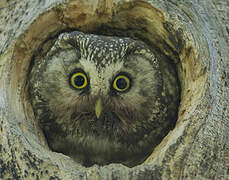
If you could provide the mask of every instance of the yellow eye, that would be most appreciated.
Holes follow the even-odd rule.
[[[85,73],[81,72],[77,72],[73,74],[72,74],[70,78],[70,82],[71,86],[77,89],[82,89],[86,87],[88,83],[88,80]]]
[[[121,92],[123,92],[129,89],[130,87],[130,80],[128,76],[124,75],[119,75],[114,79],[113,83],[113,87],[116,91]]]

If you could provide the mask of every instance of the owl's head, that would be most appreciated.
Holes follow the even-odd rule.
[[[66,136],[66,141],[75,142],[70,138],[75,138],[87,136],[93,136],[107,139],[125,144],[142,143],[143,139],[151,135],[158,139],[159,134],[165,131],[176,114],[176,109],[177,97],[178,92],[176,79],[172,77],[174,72],[170,70],[169,64],[163,66],[164,70],[160,71],[161,64],[153,51],[142,41],[125,38],[91,35],[87,35],[80,32],[73,32],[71,33],[64,33],[60,35],[51,49],[44,57],[35,59],[35,63],[30,76],[30,93],[35,114],[41,125],[47,137],[51,137],[49,141],[53,141],[54,137],[59,136]],[[165,78],[165,74],[170,77]]]

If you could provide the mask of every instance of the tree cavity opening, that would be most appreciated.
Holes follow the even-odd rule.
[[[177,113],[177,117],[174,121],[171,127],[171,131],[150,154],[146,163],[151,162],[157,156],[161,149],[165,147],[170,138],[172,133],[190,116],[198,101],[203,89],[204,76],[201,76],[205,73],[196,57],[196,52],[192,45],[187,40],[188,35],[183,28],[176,25],[169,21],[161,11],[154,8],[149,4],[142,2],[128,3],[115,6],[113,12],[95,12],[93,15],[88,12],[87,7],[76,12],[74,5],[68,4],[71,10],[67,12],[65,8],[61,6],[46,13],[39,17],[26,33],[18,40],[14,49],[14,62],[11,69],[9,99],[17,121],[19,128],[23,134],[40,148],[44,148],[52,154],[48,146],[40,128],[35,119],[29,100],[28,90],[26,85],[28,73],[33,55],[45,42],[55,38],[62,32],[70,32],[76,30],[88,33],[126,37],[142,40],[159,53],[167,58],[176,70],[180,84],[180,90],[181,94],[180,99],[179,110]],[[47,22],[57,22],[48,27]],[[41,158],[45,156],[35,152]]]

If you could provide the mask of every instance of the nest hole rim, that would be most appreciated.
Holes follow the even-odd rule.
[[[45,38],[39,42],[32,48],[28,48],[26,52],[24,52],[25,55],[27,51],[29,53],[26,55],[27,59],[25,58],[23,59],[24,63],[19,61],[23,60],[22,59],[18,60],[17,54],[21,54],[18,52],[20,51],[24,48],[26,49],[26,47],[22,47],[22,43],[29,42],[32,38],[27,37],[32,35],[28,33],[20,37],[15,44],[14,52],[13,54],[15,55],[12,61],[16,61],[17,62],[12,64],[12,67],[10,72],[14,72],[10,76],[11,83],[15,81],[12,77],[17,77],[17,73],[24,72],[21,74],[27,74],[26,70],[27,71],[30,63],[24,61],[30,61],[29,57],[33,56],[32,55],[31,49],[37,49],[35,48],[40,46],[39,45],[46,40],[47,40],[46,36],[54,32],[55,36],[63,32],[68,32],[74,30],[80,30],[84,32],[89,32],[92,30],[84,30],[84,26],[78,26],[78,28],[75,24],[71,25],[66,25],[65,23],[61,22],[61,24],[65,24],[64,28],[59,26],[57,22],[57,24],[53,31],[47,31],[50,32],[46,34]],[[28,112],[27,106],[29,106],[29,104],[25,105],[24,102],[28,100],[28,94],[27,96],[25,92],[23,92],[23,86],[25,89],[26,83],[26,79],[24,79],[24,82],[21,82],[19,77],[19,80],[14,84],[19,84],[20,88],[19,92],[18,89],[14,88],[15,89],[8,94],[10,95],[15,94],[19,95],[14,99],[15,103],[12,102],[12,97],[16,97],[14,96],[13,96],[8,99],[11,99],[10,103],[15,105],[10,108],[13,109],[19,109],[19,112],[14,112],[15,114],[16,115],[22,112],[25,114],[25,118],[31,118],[28,114],[29,110]],[[154,151],[160,151],[160,147],[161,149],[164,143],[165,144],[168,142],[169,136],[172,132],[170,132],[161,142],[155,149]],[[181,116],[182,112],[181,113],[179,109],[178,119],[176,123],[176,127],[171,131],[175,131],[178,125],[183,121]],[[182,87],[182,92],[186,91],[185,87]],[[17,65],[21,64],[19,71],[17,67]],[[182,66],[182,60],[179,60],[180,65]],[[39,24],[39,20],[36,20],[36,23]],[[182,68],[181,67],[177,67],[181,70],[180,71],[185,71],[180,69]],[[35,120],[36,119],[32,118],[31,122]],[[44,13],[42,18],[46,17]],[[12,90],[13,89],[10,83],[9,88],[10,86]],[[42,36],[42,32],[41,32],[39,36]],[[34,29],[30,30],[30,32],[35,30]],[[140,164],[136,166],[140,166],[143,164]],[[22,115],[20,119],[23,119]],[[56,20],[59,21],[58,17]],[[182,81],[186,80],[184,78]],[[17,106],[22,106],[18,108]],[[16,71],[14,71],[15,69],[16,67]],[[182,104],[182,100],[181,98],[181,102]],[[21,123],[20,121],[17,123]],[[188,68],[189,66],[185,67]],[[48,14],[47,17],[49,17]],[[110,23],[110,21],[107,22]],[[20,129],[22,129],[21,126]],[[182,73],[184,72],[179,72]]]

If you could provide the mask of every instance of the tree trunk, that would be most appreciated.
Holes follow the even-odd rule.
[[[187,1],[173,0],[87,0],[19,0],[1,0],[0,5],[0,179],[107,179],[229,179],[229,57],[229,0],[213,0],[203,1],[191,0]],[[35,53],[39,53],[39,48],[48,40],[62,32],[76,30],[91,33],[108,34],[130,36],[136,36],[158,49],[172,60],[176,65],[181,85],[181,99],[177,122],[175,127],[152,152],[146,161],[138,166],[130,168],[120,164],[112,164],[104,166],[94,165],[88,169],[76,163],[70,158],[60,153],[52,152],[48,147],[42,132],[34,118],[27,91],[26,81],[30,66],[30,61]]]

